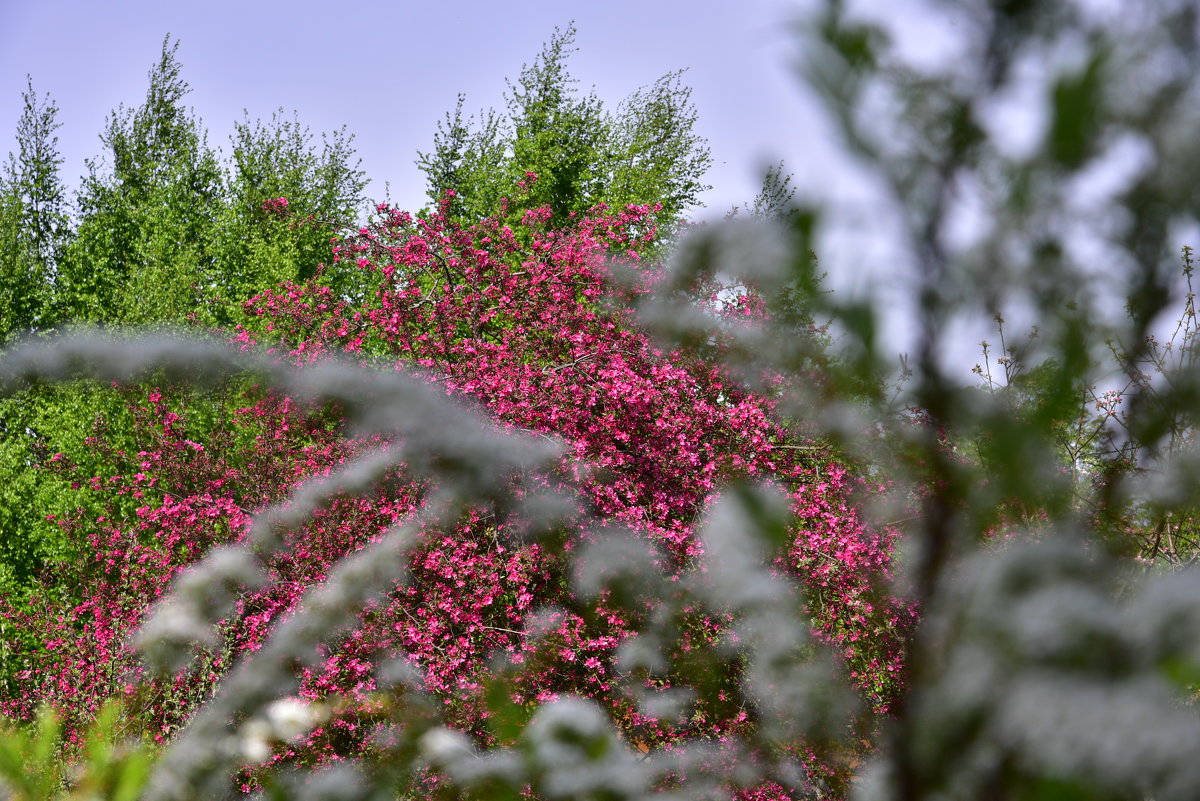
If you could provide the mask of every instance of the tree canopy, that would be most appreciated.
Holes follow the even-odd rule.
[[[178,55],[179,43],[167,37],[150,73],[143,103],[112,111],[100,136],[102,152],[87,162],[87,172],[70,203],[54,140],[57,106],[36,96],[31,81],[17,133],[17,150],[11,153],[0,189],[0,247],[5,248],[2,331],[5,336],[72,323],[134,324],[179,323],[191,317],[205,324],[230,320],[228,308],[283,280],[305,280],[313,276],[328,250],[328,222],[355,220],[362,212],[365,181],[353,153],[352,140],[343,130],[323,135],[317,148],[307,127],[277,111],[268,122],[248,118],[236,123],[227,161],[209,144],[203,124],[185,104],[189,90]],[[284,225],[262,208],[265,201],[287,196],[302,222],[307,216],[324,221],[321,225]]]
[[[563,31],[557,29],[533,63],[524,66],[515,82],[508,82],[505,113],[489,110],[476,117],[463,118],[464,96],[460,95],[454,110],[438,126],[431,151],[419,154],[417,163],[426,176],[430,203],[438,203],[446,192],[453,192],[452,213],[463,221],[491,216],[506,197],[514,214],[546,204],[553,210],[555,225],[601,202],[616,210],[631,204],[661,204],[658,219],[665,229],[682,220],[685,212],[699,205],[700,194],[709,187],[701,182],[712,160],[705,142],[694,130],[697,116],[681,72],[669,73],[630,95],[611,113],[595,93],[581,94],[566,66],[576,38],[573,24]]]
[[[22,96],[23,108],[16,132],[17,150],[9,153],[0,182],[0,342],[17,333],[44,326],[52,316],[50,287],[56,276],[68,223],[66,189],[58,174],[62,159],[57,150],[58,109],[51,99],[38,97],[30,78]]]

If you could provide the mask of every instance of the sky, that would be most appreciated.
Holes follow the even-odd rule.
[[[167,35],[180,41],[178,56],[191,91],[187,100],[209,132],[209,145],[226,148],[235,120],[269,118],[276,109],[293,112],[316,133],[344,128],[351,134],[374,200],[388,194],[399,207],[417,208],[424,204],[424,181],[413,163],[419,150],[429,150],[437,123],[464,92],[467,112],[504,107],[505,78],[516,78],[524,62],[532,62],[555,29],[576,22],[578,50],[568,64],[582,91],[593,87],[608,107],[667,72],[683,69],[698,116],[698,133],[709,141],[714,162],[699,217],[717,217],[755,197],[765,168],[782,159],[801,181],[829,162],[812,130],[819,123],[813,104],[806,101],[794,69],[797,40],[790,28],[800,0],[741,0],[737,3],[689,0],[612,0],[602,3],[526,0],[511,3],[386,1],[294,2],[210,0],[185,3],[157,0],[0,0],[0,155],[16,148],[14,134],[28,73],[38,94],[49,94],[59,108],[59,145],[65,182],[73,188],[86,170],[84,159],[98,155],[105,117],[121,104],[134,108],[144,100],[148,74]]]

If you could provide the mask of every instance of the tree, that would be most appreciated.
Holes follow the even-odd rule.
[[[26,97],[26,111],[18,128],[19,154],[9,159],[9,196],[15,198],[14,236],[23,249],[24,261],[4,261],[5,268],[25,264],[29,287],[37,287],[40,309],[21,329],[78,323],[135,323],[180,322],[197,309],[197,299],[212,275],[214,227],[221,204],[219,166],[197,122],[181,105],[188,88],[181,78],[176,45],[165,41],[143,105],[134,110],[119,109],[110,116],[101,138],[107,149],[106,161],[89,161],[89,173],[77,197],[79,220],[68,238],[63,188],[57,177],[58,158],[50,135],[56,127],[54,105],[39,105],[31,88]],[[76,555],[55,522],[47,518],[91,506],[70,492],[69,482],[43,468],[46,452],[62,452],[87,470],[103,462],[86,442],[100,427],[123,419],[124,403],[118,391],[81,382],[70,387],[33,388],[0,404],[1,532],[5,540],[0,578],[8,602],[20,608],[32,583],[44,572],[69,561]],[[37,517],[19,512],[32,505],[43,510]],[[119,433],[110,440],[119,448],[127,443]],[[6,282],[1,292],[24,285]]]
[[[209,148],[199,121],[181,104],[189,89],[181,77],[181,66],[177,58],[178,45],[166,38],[158,61],[149,73],[149,86],[144,103],[133,111],[121,107],[108,118],[101,140],[106,150],[103,159],[88,161],[88,172],[77,198],[79,218],[76,236],[66,253],[58,281],[58,311],[64,320],[131,324],[182,320],[197,307],[198,298],[216,285],[215,232],[222,200],[220,167],[215,153]]]
[[[580,97],[566,66],[576,34],[573,24],[562,33],[557,30],[532,65],[525,65],[515,83],[510,81],[505,114],[489,111],[478,119],[463,119],[463,96],[436,132],[432,152],[419,154],[417,164],[426,175],[429,200],[437,204],[448,190],[455,193],[451,209],[460,220],[480,219],[495,212],[502,197],[508,197],[512,214],[548,203],[556,226],[602,202],[617,210],[629,204],[660,203],[659,221],[665,229],[680,221],[685,211],[698,205],[700,193],[709,187],[700,182],[712,159],[704,142],[695,132],[696,113],[690,101],[690,90],[682,85],[680,72],[668,74],[624,100],[615,114],[607,113],[595,91]]]
[[[447,191],[454,191],[451,207],[456,216],[464,219],[482,215],[488,201],[498,199],[511,184],[508,180],[506,145],[501,130],[502,121],[495,110],[489,110],[476,125],[474,118],[463,120],[464,95],[459,94],[452,117],[448,112],[434,135],[433,150],[429,153],[420,153],[416,163],[426,175],[428,195],[431,203],[439,203]]]
[[[352,219],[361,200],[362,176],[353,167],[350,140],[341,131],[325,138],[320,150],[300,122],[275,118],[268,124],[243,122],[236,127],[231,163],[219,171],[198,122],[181,105],[188,88],[181,78],[176,45],[164,48],[151,76],[146,103],[134,111],[117,110],[109,119],[103,139],[108,146],[106,168],[94,161],[80,199],[84,213],[80,241],[71,239],[54,141],[57,107],[28,90],[18,133],[18,152],[10,155],[0,193],[0,248],[5,279],[0,286],[6,336],[78,322],[196,323],[209,326],[230,319],[245,299],[280,282],[308,277],[328,254],[328,222]],[[101,429],[116,450],[130,443],[108,427],[127,419],[124,394],[82,382],[69,387],[35,388],[0,402],[0,593],[19,608],[38,576],[76,558],[57,521],[75,508],[90,508],[58,473],[43,468],[47,453],[62,453],[81,471],[103,472],[106,461],[87,441]],[[263,210],[263,201],[289,194],[298,213],[321,221],[293,225]],[[191,404],[193,418],[221,415],[205,403],[234,401],[196,396]],[[343,292],[359,274],[353,269],[324,276]],[[10,664],[0,668],[0,681],[8,681]],[[42,514],[26,515],[24,509],[37,507]]]
[[[65,253],[56,288],[58,312],[62,321],[137,324],[193,321],[209,325],[230,320],[230,307],[279,282],[311,278],[328,251],[327,225],[352,220],[358,215],[365,183],[354,159],[352,140],[343,130],[324,136],[318,150],[309,129],[276,113],[269,122],[244,120],[235,124],[230,161],[223,165],[209,145],[201,121],[182,105],[189,90],[177,54],[180,43],[166,39],[150,75],[146,99],[137,109],[118,108],[108,119],[101,138],[105,154],[88,162],[88,172],[77,198],[79,217],[76,237]],[[264,208],[265,202],[288,196],[297,219],[289,226]],[[359,291],[355,272],[324,277],[345,292]]]
[[[683,70],[662,76],[649,86],[638,90],[622,102],[611,122],[613,141],[607,144],[607,157],[612,160],[607,172],[607,184],[601,195],[602,201],[617,209],[633,204],[661,203],[660,218],[666,226],[683,220],[685,212],[701,206],[700,194],[711,187],[701,182],[712,161],[704,140],[694,133],[698,113],[691,103],[691,89],[682,84]]]
[[[1196,665],[1196,654],[1171,642],[1197,611],[1194,575],[1157,576],[1145,565],[1121,559],[1118,533],[1138,508],[1195,509],[1196,455],[1191,446],[1161,462],[1181,423],[1195,427],[1195,371],[1149,378],[1154,327],[1172,300],[1178,233],[1200,220],[1196,140],[1174,134],[1194,126],[1200,50],[1193,7],[1145,3],[1137,15],[1104,13],[1072,3],[956,3],[954,60],[912,59],[885,18],[864,18],[831,0],[809,20],[804,67],[853,156],[869,166],[901,230],[896,260],[913,266],[915,350],[907,413],[888,428],[875,421],[870,434],[831,415],[845,442],[879,458],[880,431],[891,430],[899,457],[889,475],[906,486],[912,517],[908,582],[924,616],[906,654],[907,683],[883,748],[865,774],[864,797],[904,800],[947,797],[1012,799],[1184,797],[1195,776],[1183,740],[1200,736],[1195,716],[1186,708],[1195,692],[1194,678],[1167,665]],[[1032,310],[1040,333],[1031,350],[1020,354],[1030,380],[1013,387],[1037,401],[1023,407],[988,397],[953,374],[949,331],[963,321],[987,321],[1009,309]],[[1061,438],[1079,418],[1082,393],[1105,380],[1112,366],[1131,380],[1122,430],[1106,413],[1096,436],[1135,443],[1135,471],[1123,457],[1104,461],[1093,503],[1079,504],[1075,477],[1061,459]],[[1016,87],[1046,118],[1031,142],[1015,144],[995,110],[1010,102]],[[833,300],[828,304],[876,366],[882,350],[871,341],[878,312]],[[1097,192],[1084,181],[1137,150],[1139,163],[1118,186]],[[975,460],[957,450],[960,435],[985,434],[983,458]],[[1028,64],[1047,63],[1067,47],[1074,53],[1026,84]],[[967,216],[984,222],[967,236],[959,227]],[[1101,359],[1112,342],[1119,358]],[[1125,305],[1127,320],[1110,312]]]
[[[295,118],[287,120],[277,111],[268,122],[245,120],[236,124],[232,140],[232,160],[225,179],[225,211],[220,222],[213,293],[237,304],[284,281],[305,281],[315,276],[318,265],[330,261],[330,228],[355,221],[362,205],[365,180],[354,159],[353,138],[342,130],[323,136],[319,151],[314,145],[312,133]],[[324,271],[321,280],[334,285],[339,293],[349,294],[358,290],[358,270]],[[284,221],[265,204],[282,197],[288,200],[289,221]]]
[[[55,132],[61,125],[57,120],[58,107],[49,98],[39,99],[30,77],[22,96],[24,107],[17,126],[17,152],[10,152],[0,184],[0,342],[17,333],[45,327],[50,321],[50,297],[62,250],[69,234],[69,219],[66,211],[65,190],[59,176],[59,167],[63,160],[58,153]]]

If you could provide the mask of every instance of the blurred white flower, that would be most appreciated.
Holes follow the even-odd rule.
[[[274,702],[267,707],[266,716],[275,739],[286,742],[306,734],[321,718],[318,709],[295,698],[284,698]]]
[[[255,718],[247,721],[240,727],[239,735],[239,744],[241,755],[246,762],[252,764],[261,764],[269,759],[273,751],[270,741],[272,734],[271,725],[260,719]]]
[[[436,727],[423,734],[419,740],[419,747],[423,755],[433,763],[443,764],[465,755],[471,755],[473,751],[469,740],[462,733],[451,730],[445,727]]]

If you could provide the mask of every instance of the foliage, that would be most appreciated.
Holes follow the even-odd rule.
[[[101,139],[105,152],[91,161],[75,200],[73,217],[68,214],[65,189],[57,173],[61,159],[56,151],[57,106],[39,98],[30,85],[17,132],[17,150],[11,154],[0,188],[0,265],[5,269],[0,309],[0,336],[49,330],[57,325],[86,322],[126,324],[181,323],[189,319],[207,325],[230,322],[230,307],[279,281],[308,279],[328,254],[328,222],[351,223],[359,213],[365,181],[354,159],[351,137],[340,131],[324,136],[318,150],[309,129],[276,113],[269,122],[236,122],[227,163],[208,144],[202,124],[183,104],[189,90],[177,55],[179,44],[167,38],[151,71],[145,101],[133,110],[121,106],[108,117]],[[290,197],[297,217],[290,226],[263,212],[262,202],[283,195]],[[341,293],[361,292],[352,275],[325,276]]]
[[[266,754],[275,766],[312,764],[364,750],[363,723],[378,714],[378,659],[403,656],[420,677],[420,690],[438,700],[444,720],[489,745],[511,737],[490,724],[494,660],[507,661],[504,701],[519,711],[570,693],[591,697],[622,723],[622,736],[649,749],[692,740],[714,740],[756,728],[747,708],[759,703],[738,687],[742,656],[693,654],[728,635],[729,610],[685,595],[676,609],[656,593],[588,601],[572,591],[567,555],[590,547],[620,526],[664,573],[660,581],[693,581],[703,554],[696,527],[727,481],[769,478],[780,485],[794,521],[779,541],[777,567],[813,588],[808,607],[817,641],[837,646],[872,714],[884,713],[898,688],[900,649],[912,612],[879,592],[888,572],[892,531],[867,529],[851,507],[855,494],[876,492],[773,421],[770,401],[747,392],[687,350],[660,351],[640,329],[628,303],[665,281],[669,273],[637,256],[656,236],[645,226],[649,208],[632,206],[620,215],[586,216],[567,232],[548,229],[549,211],[526,212],[522,234],[494,218],[466,228],[451,219],[447,201],[439,214],[421,220],[381,206],[379,222],[340,244],[336,257],[375,274],[376,296],[361,308],[348,304],[315,282],[263,293],[245,305],[256,325],[236,338],[249,351],[261,335],[305,375],[335,356],[365,352],[445,395],[470,397],[503,428],[562,439],[565,446],[554,459],[504,485],[506,493],[578,496],[555,527],[530,540],[531,522],[500,499],[479,498],[430,522],[422,519],[448,487],[429,479],[449,468],[410,452],[407,430],[348,437],[319,410],[270,393],[239,411],[224,433],[196,442],[161,390],[153,388],[137,413],[137,452],[116,475],[85,478],[93,489],[148,502],[123,515],[112,507],[101,524],[74,522],[72,536],[89,544],[70,580],[85,600],[65,615],[9,614],[10,621],[42,638],[5,711],[23,717],[45,701],[84,718],[113,692],[134,692],[145,729],[163,735],[182,725],[209,696],[240,655],[256,653],[313,584],[327,580],[338,561],[380,543],[396,525],[415,527],[405,582],[381,588],[353,626],[294,677],[300,700],[332,703],[334,715],[303,744]],[[286,533],[257,559],[263,574],[224,617],[189,672],[148,673],[123,643],[181,570],[223,545],[244,549],[253,535],[247,512],[278,501],[305,481],[371,459],[387,466],[383,486],[360,498],[334,495],[308,524]],[[664,666],[645,671],[618,667],[618,654],[639,624],[679,630],[679,646],[663,645]],[[701,667],[710,671],[685,719],[636,712],[636,693],[693,685]],[[755,313],[755,304],[710,286],[699,303],[732,325]],[[610,253],[622,250],[634,283],[613,285]],[[837,781],[843,770],[828,762],[829,781]],[[233,433],[258,430],[252,441]]]
[[[1147,334],[1136,357],[1118,343],[1110,342],[1106,361],[1126,368],[1103,377],[1104,385],[1088,384],[1089,375],[1077,375],[1071,389],[1073,402],[1053,410],[1050,424],[1057,458],[1072,480],[1076,508],[1095,514],[1104,502],[1107,481],[1120,474],[1163,480],[1174,461],[1187,456],[1196,433],[1189,411],[1172,407],[1171,393],[1188,390],[1181,385],[1195,369],[1197,327],[1192,280],[1194,271],[1192,249],[1184,245],[1181,258],[1182,296],[1174,325],[1165,338],[1153,333]],[[1193,562],[1200,546],[1196,533],[1195,512],[1190,502],[1161,505],[1136,497],[1120,512],[1119,525],[1110,532],[1109,547],[1148,563],[1181,566]],[[1031,367],[1026,360],[1036,351],[1037,330],[1021,345],[1006,343],[1003,318],[996,317],[1002,350],[993,373],[990,344],[982,342],[984,362],[974,368],[991,396],[1006,405],[1015,418],[1034,421],[1047,415],[1047,407],[1055,403],[1055,377],[1062,367],[1052,358]],[[1159,441],[1152,446],[1136,428],[1136,404],[1151,405],[1162,416],[1156,425]],[[986,460],[989,451],[980,444],[979,457]]]
[[[119,108],[108,119],[101,140],[105,148],[104,159],[88,161],[89,172],[77,198],[80,217],[75,235],[67,247],[56,284],[60,319],[85,322],[144,323],[181,320],[196,307],[198,299],[213,280],[215,261],[212,247],[221,197],[221,176],[216,154],[209,148],[198,120],[183,107],[182,100],[189,90],[176,57],[178,46],[164,39],[162,52],[152,71],[145,101],[136,109]]]
[[[5,790],[13,801],[61,801],[103,798],[113,801],[136,801],[145,785],[154,757],[152,750],[143,744],[129,738],[123,730],[120,704],[114,701],[106,705],[82,737],[72,739],[70,750],[78,752],[82,757],[72,771],[64,771],[62,762],[57,758],[63,734],[60,723],[52,711],[42,709],[32,723],[16,726],[6,725],[0,729],[0,790]]]
[[[1200,219],[1194,190],[1197,28],[1189,6],[1145,4],[1137,17],[1068,4],[957,4],[963,49],[951,62],[911,61],[887,30],[829,0],[805,20],[805,72],[896,214],[898,259],[914,266],[915,347],[909,383],[897,399],[884,394],[878,302],[820,294],[811,245],[832,212],[799,207],[772,228],[738,221],[696,229],[665,268],[642,255],[654,238],[650,207],[599,208],[560,228],[550,207],[506,207],[484,220],[458,221],[453,198],[420,219],[383,206],[375,223],[338,244],[337,263],[371,273],[372,295],[345,299],[315,281],[287,285],[252,298],[234,343],[79,335],[11,350],[0,365],[3,390],[81,376],[156,387],[139,401],[143,450],[113,484],[145,504],[103,526],[79,526],[97,555],[78,572],[95,602],[58,622],[107,647],[83,667],[44,661],[51,678],[27,692],[99,704],[105,659],[131,671],[142,722],[180,724],[145,785],[147,799],[219,798],[260,787],[271,798],[825,798],[1178,799],[1195,794],[1200,723],[1191,704],[1200,672],[1200,602],[1194,575],[1123,558],[1119,534],[1166,514],[1188,516],[1200,470],[1191,442],[1199,383],[1190,363],[1191,298],[1171,349],[1154,346],[1153,327],[1171,301],[1175,231]],[[1042,334],[1010,372],[1012,388],[988,394],[953,380],[947,329],[1012,307],[1033,310]],[[1120,447],[1094,460],[1095,483],[1081,503],[1079,474],[1062,467],[1085,389],[1103,382],[1105,339],[1124,374],[1120,413],[1074,430]],[[239,440],[235,424],[201,442],[178,405],[177,384],[257,386],[240,409],[254,440]],[[1047,125],[1025,148],[1005,141],[993,115],[1033,63],[1052,66],[1023,91],[1045,102]],[[777,311],[795,289],[844,330],[841,358],[821,359],[825,342]],[[1138,157],[1121,187],[1098,194],[1084,179],[1128,146]],[[1092,285],[1128,299],[1128,321],[1110,313],[1111,297],[1080,290]],[[974,231],[954,218],[968,203],[987,212]],[[1104,272],[1086,244],[1104,242]]]
[[[493,215],[507,196],[513,221],[526,210],[549,205],[556,227],[600,202],[618,210],[629,204],[660,204],[657,221],[666,229],[681,221],[685,211],[698,205],[700,193],[708,188],[700,182],[712,159],[704,142],[694,131],[696,114],[680,72],[670,73],[627,97],[614,113],[607,112],[595,92],[580,97],[572,85],[578,82],[567,72],[567,59],[573,51],[574,25],[561,32],[557,30],[532,65],[524,66],[516,83],[509,83],[506,114],[491,110],[476,118],[463,119],[464,96],[438,126],[431,152],[420,154],[417,163],[426,176],[430,201],[438,204],[447,192],[454,192],[451,211],[456,220],[468,222]],[[526,191],[515,197],[512,193],[519,181]]]
[[[323,137],[319,153],[312,145],[312,133],[296,119],[286,120],[277,112],[268,123],[244,121],[236,124],[232,140],[232,163],[226,181],[226,203],[218,238],[213,294],[235,304],[284,281],[303,281],[312,277],[329,256],[329,223],[344,224],[355,221],[366,181],[353,158],[352,137],[341,131]],[[324,271],[323,278],[338,294],[351,295],[357,288],[355,276]],[[263,208],[266,202],[282,196],[288,198],[293,221],[287,225]],[[218,320],[226,325],[231,321],[229,311]]]
[[[1196,737],[1196,720],[1186,708],[1192,660],[1156,638],[1189,604],[1180,594],[1188,579],[1136,579],[1137,573],[1104,553],[1141,509],[1187,509],[1195,496],[1190,454],[1159,461],[1171,432],[1194,426],[1190,371],[1143,379],[1153,328],[1172,296],[1174,236],[1200,216],[1191,182],[1196,143],[1175,133],[1195,125],[1195,65],[1200,56],[1192,11],[1167,4],[1148,4],[1136,19],[1074,4],[963,4],[955,7],[964,36],[952,61],[911,60],[883,29],[831,2],[811,21],[816,40],[805,60],[810,81],[822,91],[846,141],[877,176],[901,226],[897,258],[914,265],[917,335],[910,403],[919,408],[918,424],[899,427],[901,449],[921,511],[912,527],[910,585],[925,618],[907,652],[907,687],[885,748],[864,780],[862,797],[1160,798],[1186,795],[1191,769],[1173,744]],[[1013,415],[1013,407],[961,386],[947,370],[950,326],[1007,310],[1031,310],[1041,332],[1024,361],[1034,402]],[[1081,390],[1104,381],[1106,340],[1118,343],[1115,367],[1135,380],[1126,395],[1125,436],[1108,419],[1103,436],[1130,443],[1132,459],[1104,459],[1092,503],[1078,503],[1077,483],[1059,458],[1060,437],[1079,413]],[[1024,145],[1007,138],[1002,120],[1015,95],[1044,108],[1046,124]],[[985,458],[976,461],[954,451],[957,437],[984,433]],[[835,301],[831,309],[868,343],[872,325]],[[1163,736],[1152,747],[1125,747],[1146,730],[1136,719]],[[1122,180],[1102,186],[1093,181],[1107,170],[1121,170]],[[1031,80],[1027,66],[1052,63],[1042,80]],[[1126,299],[1127,321],[1110,313]],[[871,442],[847,437],[847,447]]]
[[[134,110],[118,109],[106,122],[104,156],[92,162],[70,220],[56,146],[57,106],[28,89],[17,131],[17,148],[9,156],[0,187],[0,338],[7,341],[84,321],[215,325],[239,313],[239,303],[279,281],[311,276],[328,253],[328,229],[308,218],[346,222],[356,215],[364,183],[353,162],[352,139],[340,132],[324,137],[321,149],[313,146],[311,133],[293,118],[236,125],[230,161],[222,164],[207,146],[200,122],[182,105],[188,91],[177,56],[178,46],[167,40],[151,73],[145,102]],[[90,478],[113,469],[107,453],[94,447],[98,437],[116,451],[134,452],[126,396],[113,388],[81,382],[67,386],[32,388],[0,403],[0,595],[9,606],[32,612],[30,593],[42,574],[70,574],[60,566],[78,560],[80,543],[65,536],[60,523],[73,517],[103,516],[103,504],[72,489],[72,477],[40,467],[56,452]],[[285,192],[292,197],[296,219],[286,222],[262,211],[262,201]],[[217,398],[192,395],[189,414],[193,423],[226,413],[209,406]],[[0,651],[0,682],[5,688],[23,665],[12,653]],[[53,607],[83,602],[64,581],[52,581]],[[347,295],[356,289],[357,272],[340,276],[330,270],[322,278]],[[30,631],[8,631],[30,645]]]
[[[29,79],[27,90],[22,94],[23,110],[17,126],[17,152],[10,154],[0,186],[0,342],[26,330],[46,325],[50,299],[49,286],[55,273],[67,229],[65,190],[57,172],[62,160],[57,151],[57,106],[48,98],[40,100]]]

